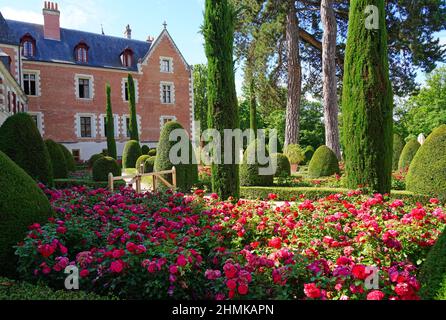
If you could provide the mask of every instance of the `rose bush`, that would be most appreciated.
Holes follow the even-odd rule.
[[[41,186],[50,199],[57,216],[44,225],[33,224],[26,239],[18,245],[19,271],[28,281],[40,280],[56,289],[63,287],[65,278],[64,269],[69,265],[78,266],[81,278],[80,286],[82,290],[130,299],[309,299],[346,299],[394,300],[417,299],[420,285],[417,279],[420,265],[446,224],[446,211],[435,198],[428,204],[413,204],[390,200],[381,195],[369,196],[353,191],[347,194],[335,194],[317,201],[304,200],[294,205],[287,203],[279,207],[267,202],[241,201],[234,203],[219,201],[217,194],[205,199],[203,190],[199,190],[192,196],[169,192],[162,194],[135,194],[132,190],[122,189],[114,195],[103,189],[93,190],[78,188],[60,191],[47,189]],[[379,289],[367,289],[365,285],[372,265],[379,269]]]

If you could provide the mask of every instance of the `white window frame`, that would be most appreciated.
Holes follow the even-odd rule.
[[[79,139],[93,139],[97,137],[97,118],[95,114],[91,113],[77,113],[76,115],[75,124],[76,134]],[[91,130],[92,136],[90,137],[82,137],[81,134],[81,117],[90,117],[91,119]]]
[[[30,74],[35,75],[36,87],[36,94],[34,95],[29,95],[27,96],[34,97],[40,97],[41,95],[40,70],[31,70],[25,69],[27,70],[23,70],[22,83],[22,87],[24,91],[25,87],[24,85],[25,83],[25,74]]]
[[[126,85],[127,81],[128,83],[128,78],[122,78],[121,85],[121,90],[122,98],[123,102],[129,103],[127,102],[129,101],[125,99]],[[134,79],[135,89],[135,98],[137,104],[139,101],[139,84],[137,79]]]
[[[121,134],[123,138],[128,139],[131,137],[129,136],[127,136],[127,123],[126,119],[130,119],[130,115],[129,114],[125,114],[121,116],[121,127],[122,131],[119,133]],[[140,115],[137,115],[138,128],[138,132],[140,136],[142,132],[141,123],[142,123],[141,119],[142,119]]]
[[[160,72],[163,73],[170,73],[170,74],[174,73],[173,57],[168,57],[160,56]],[[163,67],[164,67],[164,61],[169,61],[169,71],[165,71]]]
[[[160,81],[160,100],[161,104],[166,105],[174,105],[175,103],[175,86],[173,82]],[[166,102],[164,102],[163,97],[163,86],[170,86],[171,88],[171,101],[170,103]]]
[[[33,117],[35,116],[37,119],[37,127],[39,131],[42,136],[44,135],[44,114],[41,112],[28,112],[29,115]]]
[[[165,120],[177,121],[177,117],[175,116],[170,116],[164,115],[160,117],[160,130],[162,130],[162,129],[165,124]]]
[[[105,131],[105,118],[108,116],[105,114],[101,114],[100,117],[99,121],[100,125],[100,135],[102,138],[106,138]],[[115,114],[113,115],[114,121],[114,134],[115,138],[118,138],[119,136],[119,115]]]
[[[95,91],[94,88],[94,76],[92,75],[76,74],[75,77],[75,93],[76,99],[84,101],[92,101],[94,98]],[[90,81],[89,90],[90,90],[89,94],[89,98],[80,98],[79,95],[79,80],[81,79],[86,79]]]

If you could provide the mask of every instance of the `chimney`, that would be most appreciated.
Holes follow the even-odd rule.
[[[45,1],[44,6],[43,12],[44,20],[44,38],[47,39],[60,41],[60,12],[58,9],[58,4],[53,2]]]
[[[155,37],[150,36],[149,35],[146,41],[151,44],[152,42],[153,44],[154,38]]]
[[[127,39],[131,39],[132,37],[132,31],[129,24],[128,26],[127,24],[124,34]]]

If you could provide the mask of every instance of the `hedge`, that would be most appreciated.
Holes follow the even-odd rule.
[[[0,128],[0,149],[35,180],[50,186],[53,184],[53,174],[50,156],[43,140],[37,128],[33,119],[27,114],[23,113],[19,113],[8,118]]]
[[[46,140],[45,143],[50,156],[51,161],[53,170],[53,175],[55,179],[60,179],[67,178],[68,174],[67,164],[66,162],[64,153],[56,142],[52,140]]]
[[[104,156],[104,154],[100,153],[98,154],[96,154],[92,155],[88,161],[88,168],[93,168],[95,162],[99,159],[103,158]]]
[[[44,300],[48,301],[61,300],[117,300],[117,298],[111,297],[104,297],[94,294],[81,291],[73,291],[63,290],[55,291],[44,285],[40,284],[32,284],[0,277],[0,300],[18,301],[22,300]]]
[[[56,179],[55,181],[54,179],[55,188],[60,190],[65,189],[69,189],[75,187],[86,187],[94,189],[107,188],[108,186],[108,182],[100,182],[91,180],[75,179]],[[115,188],[119,188],[125,186],[126,186],[126,182],[122,180],[123,181],[116,181],[114,182],[114,186]]]
[[[76,163],[72,154],[63,144],[59,144],[59,146],[62,151],[63,152],[67,168],[68,172],[72,172],[76,171]]]
[[[415,156],[410,166],[408,175],[406,179],[407,189],[413,192],[428,194],[446,200],[446,124],[432,131],[434,132],[428,137]]]
[[[0,151],[0,252],[0,274],[5,275],[15,275],[16,269],[16,258],[14,254],[13,246],[24,239],[29,226],[34,223],[45,223],[52,214],[52,210],[49,202],[43,191],[39,188],[34,180],[22,169],[18,166],[8,157],[4,153]]]
[[[117,162],[114,158],[110,157],[102,157],[95,162],[93,168],[93,173],[92,171],[94,181],[102,181],[100,182],[108,181],[108,177],[109,173],[113,173],[113,176],[117,177],[121,176],[121,169]]]
[[[265,146],[258,138],[249,145],[244,154],[243,161],[240,167],[240,186],[272,186],[274,179],[274,174],[266,175],[260,173],[261,168],[266,169],[269,165],[261,165],[258,163],[259,159],[257,157],[257,149],[260,149],[260,152],[265,152],[265,156],[268,157],[269,156]]]
[[[406,170],[409,168],[412,161],[421,146],[419,142],[415,139],[411,139],[405,146],[402,152],[399,160],[398,169],[401,170]]]
[[[134,140],[129,140],[125,145],[123,153],[122,162],[123,169],[137,168],[136,167],[136,162],[138,159],[142,154],[141,152],[141,148],[138,141]]]
[[[308,177],[313,178],[319,178],[324,177],[331,176],[335,174],[339,174],[340,172],[338,160],[335,154],[328,146],[322,146],[317,149],[312,158],[309,164],[308,173]]]

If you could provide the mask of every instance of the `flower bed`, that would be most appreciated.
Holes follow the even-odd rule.
[[[373,299],[417,299],[420,286],[417,277],[420,264],[446,224],[446,210],[434,199],[424,206],[407,204],[400,200],[388,200],[379,195],[369,197],[357,192],[350,192],[344,195],[331,195],[317,201],[306,200],[295,206],[274,207],[268,202],[240,201],[235,204],[218,201],[215,195],[208,200],[203,199],[201,191],[190,197],[179,194],[154,194],[136,195],[132,190],[122,189],[118,194],[111,194],[103,189],[89,190],[81,187],[63,191],[45,190],[58,216],[44,226],[32,225],[28,236],[18,248],[19,272],[29,280],[40,280],[55,288],[62,288],[65,278],[64,269],[69,264],[79,266],[81,279],[80,289],[104,295],[111,294],[120,298],[143,299]],[[368,290],[365,286],[368,266],[379,267],[379,289]]]

